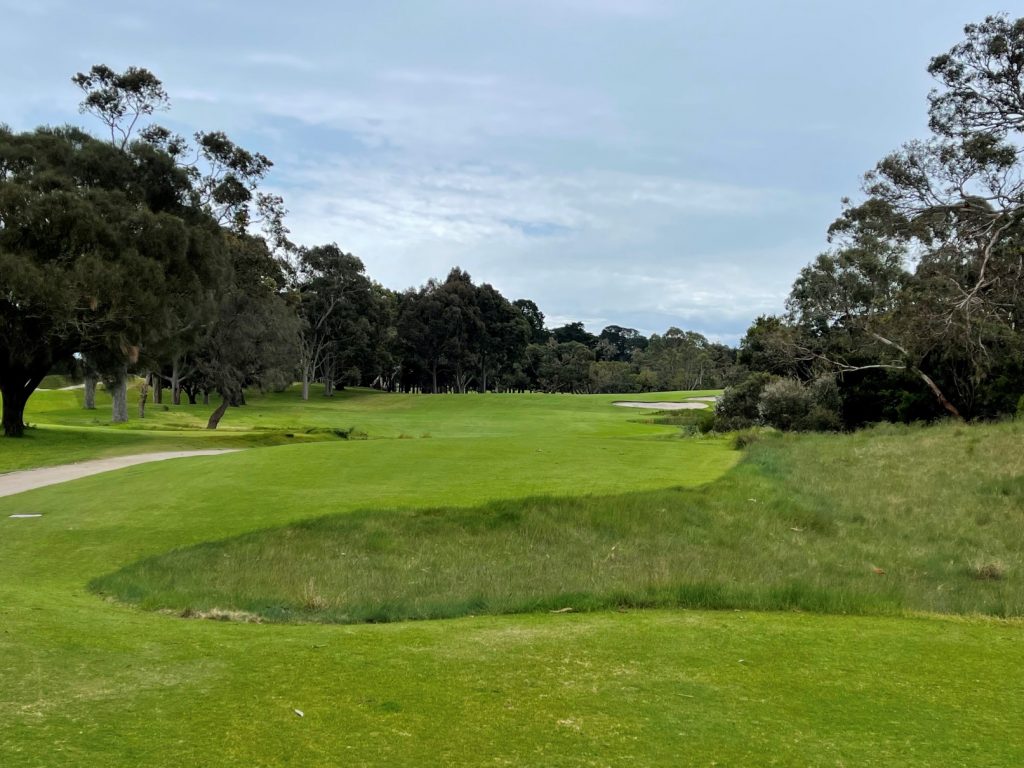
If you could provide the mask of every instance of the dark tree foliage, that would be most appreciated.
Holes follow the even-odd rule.
[[[630,362],[636,352],[646,349],[649,340],[637,330],[616,325],[609,325],[602,330],[598,337],[599,342],[606,342],[608,353],[603,359],[621,362]]]
[[[372,325],[380,323],[378,296],[361,260],[343,252],[336,244],[300,249],[297,259],[298,268],[293,286],[299,300],[299,313],[301,325],[299,365],[303,399],[308,399],[310,383],[319,378],[324,384],[324,395],[330,396],[338,384],[347,382],[346,374],[376,350]]]
[[[294,308],[287,300],[285,271],[280,260],[274,257],[262,237],[228,235],[224,236],[231,263],[230,279],[220,295],[216,317],[194,353],[199,377],[205,388],[220,394],[221,402],[209,419],[208,428],[215,429],[229,406],[242,404],[245,388],[274,389],[291,384],[297,359],[299,324]]]
[[[1024,144],[1024,20],[993,16],[965,28],[965,40],[931,61],[929,71],[939,83],[929,96],[930,139],[910,142],[881,160],[865,178],[863,201],[845,201],[845,211],[828,231],[834,247],[800,272],[788,302],[789,315],[782,325],[759,320],[745,338],[740,359],[761,370],[810,377],[823,370],[838,373],[848,401],[843,414],[851,426],[878,416],[909,419],[945,413],[955,418],[982,418],[1012,412],[1012,404],[1024,389],[1024,193]],[[870,407],[872,391],[880,404]]]
[[[0,388],[4,394],[5,434],[18,436],[23,430],[23,410],[29,396],[52,365],[82,351],[114,372],[138,360],[142,348],[166,342],[176,331],[168,316],[171,296],[194,309],[205,301],[204,282],[217,267],[216,229],[206,216],[187,205],[188,180],[163,153],[135,144],[126,151],[94,139],[77,129],[41,129],[23,135],[0,130],[0,366]]]
[[[559,343],[575,342],[583,345],[589,349],[594,350],[597,345],[598,338],[594,335],[587,331],[582,322],[572,322],[556,328],[551,331],[551,335],[554,340]]]
[[[512,302],[513,306],[521,313],[526,320],[530,330],[529,343],[534,344],[541,344],[547,341],[551,337],[551,332],[547,330],[544,323],[545,317],[534,301],[527,299],[518,299]]]

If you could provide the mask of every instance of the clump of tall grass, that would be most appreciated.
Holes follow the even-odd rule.
[[[326,517],[179,550],[146,560],[93,582],[93,589],[153,609],[205,611],[223,607],[275,621],[371,622],[450,617],[469,614],[660,606],[813,611],[835,613],[898,613],[905,610],[1024,616],[1024,532],[1019,521],[1024,499],[1019,423],[964,427],[947,425],[923,429],[875,430],[853,435],[805,435],[752,442],[741,464],[713,485],[611,496],[543,497],[502,501],[471,509],[375,510]]]

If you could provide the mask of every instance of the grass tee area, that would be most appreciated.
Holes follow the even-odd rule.
[[[856,434],[768,438],[740,453],[725,438],[690,438],[640,412],[612,407],[613,396],[399,396],[357,391],[302,404],[294,392],[258,398],[226,415],[223,434],[196,432],[209,407],[152,407],[146,421],[115,428],[77,407],[74,391],[39,393],[30,406],[28,443],[0,443],[0,471],[102,455],[181,447],[254,446],[240,453],[142,465],[0,500],[0,764],[21,765],[844,765],[1018,765],[1024,760],[1016,702],[1024,692],[1024,561],[1024,430],[1018,425],[876,429]],[[250,621],[207,621],[181,616],[229,616]]]

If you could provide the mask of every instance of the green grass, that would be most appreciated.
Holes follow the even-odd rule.
[[[1018,450],[1024,431],[1018,424],[966,428],[946,427],[767,440],[753,448],[748,462],[709,486],[607,496],[545,497],[499,501],[475,508],[443,507],[425,510],[373,510],[326,517],[158,555],[95,581],[93,589],[144,606],[191,614],[220,610],[244,611],[267,619],[340,622],[443,618],[472,614],[624,607],[677,607],[872,613],[919,611],[1024,615],[1024,458]]]
[[[559,434],[591,437],[652,434],[640,424],[651,416],[626,409],[608,407],[619,396],[525,395],[477,395],[401,396],[365,389],[345,390],[328,399],[315,386],[310,401],[302,402],[295,387],[284,393],[250,394],[247,406],[229,409],[217,431],[204,429],[214,405],[156,405],[149,402],[146,419],[137,418],[137,390],[129,388],[129,423],[110,424],[110,399],[101,389],[97,393],[97,409],[84,410],[82,390],[52,391],[38,390],[29,401],[25,419],[30,426],[23,440],[0,440],[0,472],[134,453],[174,450],[253,447],[335,440],[334,430],[354,431],[354,435],[371,439],[472,438],[502,437],[543,438]],[[637,399],[653,399],[714,394],[704,391],[691,393],[650,393]],[[663,429],[662,436],[674,434],[675,430]]]
[[[917,575],[906,564],[950,540],[949,565],[970,601],[974,590],[1018,590],[1020,538],[1005,537],[1020,508],[1020,432],[1011,426],[878,431],[841,439],[827,436],[765,441],[743,463],[725,438],[677,439],[677,426],[641,423],[653,416],[608,405],[616,397],[526,396],[406,397],[357,392],[303,406],[293,392],[259,398],[227,414],[224,435],[297,434],[307,429],[358,428],[370,439],[261,447],[234,454],[148,464],[0,499],[0,765],[7,766],[352,765],[1020,765],[1024,755],[1014,703],[1024,692],[1024,648],[1019,620],[946,616],[833,616],[802,612],[643,610],[524,614],[351,626],[187,620],[99,598],[87,584],[143,561],[282,537],[285,531],[369,525],[423,524],[417,544],[440,554],[431,525],[459,536],[487,529],[487,516],[532,506],[556,535],[565,515],[600,517],[622,499],[622,532],[642,532],[646,514],[672,516],[645,508],[645,499],[692,499],[673,508],[690,515],[695,537],[707,536],[706,565],[728,552],[796,551],[793,572],[807,574],[849,545],[848,562],[862,584],[914,585]],[[139,439],[207,439],[191,428],[204,422],[209,408],[184,406],[154,413],[145,426],[111,427],[77,408],[74,390],[32,398],[39,461],[70,432],[81,441],[80,452],[117,450]],[[972,560],[1003,559],[1004,580],[984,583],[962,577]],[[891,562],[869,562],[863,546],[888,539]],[[749,482],[779,494],[740,499]],[[9,459],[26,441],[5,441],[0,460]],[[978,513],[969,531],[960,504]],[[849,496],[821,501],[830,485]],[[12,520],[15,512],[41,512],[42,518]],[[841,483],[844,471],[873,483]],[[564,540],[564,555],[587,551]],[[863,571],[872,564],[885,568],[885,577]],[[668,540],[682,540],[684,528],[676,525]]]

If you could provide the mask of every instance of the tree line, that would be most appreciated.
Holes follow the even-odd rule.
[[[477,284],[460,268],[417,289],[395,292],[370,279],[361,261],[333,244],[299,248],[289,240],[283,200],[263,188],[272,161],[240,146],[220,131],[201,131],[185,138],[152,121],[171,104],[160,80],[146,69],[131,67],[121,73],[99,64],[72,79],[84,94],[79,108],[103,126],[102,138],[76,127],[42,127],[22,134],[0,124],[0,392],[4,435],[23,435],[25,404],[47,373],[60,370],[82,374],[85,408],[94,408],[98,382],[111,394],[113,422],[128,420],[128,381],[139,380],[139,417],[150,402],[220,399],[207,424],[215,429],[229,406],[243,404],[245,388],[280,389],[300,380],[303,399],[319,381],[325,396],[346,385],[374,386],[389,391],[447,392],[492,391],[600,392],[723,386],[737,376],[734,350],[678,328],[648,339],[634,329],[610,326],[593,336],[578,322],[548,331],[538,306],[528,299],[508,300],[489,284]]]
[[[932,59],[927,69],[937,83],[928,96],[929,138],[909,142],[880,160],[865,177],[862,199],[844,201],[843,213],[827,230],[832,247],[799,272],[783,315],[758,317],[741,341],[738,360],[753,373],[718,405],[721,423],[734,426],[760,422],[777,424],[780,402],[787,412],[783,423],[853,427],[880,420],[909,421],[945,417],[967,420],[1024,412],[1024,20],[998,15],[964,27],[964,40]]]
[[[102,139],[76,127],[45,127],[19,134],[0,124],[0,390],[4,435],[22,435],[26,402],[48,372],[75,368],[85,377],[85,407],[94,407],[97,381],[112,394],[113,421],[126,421],[129,376],[140,377],[139,416],[149,401],[220,398],[207,426],[215,428],[229,406],[243,404],[245,388],[281,389],[298,380],[305,399],[318,381],[324,396],[351,384],[405,392],[533,391],[581,393],[727,388],[713,421],[724,430],[762,422],[786,429],[840,429],[880,420],[989,418],[1024,410],[1024,20],[1001,15],[965,27],[964,39],[928,64],[937,85],[928,96],[930,138],[909,142],[885,157],[866,175],[861,198],[844,200],[843,213],[827,230],[831,247],[799,272],[782,315],[757,317],[735,349],[678,327],[650,336],[614,324],[593,335],[579,322],[549,329],[535,301],[509,298],[460,269],[404,292],[387,289],[368,276],[362,261],[333,244],[299,248],[289,240],[283,201],[263,188],[272,162],[214,130],[182,138],[151,120],[170,103],[160,81],[146,69],[97,66],[73,79],[84,95],[80,107],[103,125]]]

